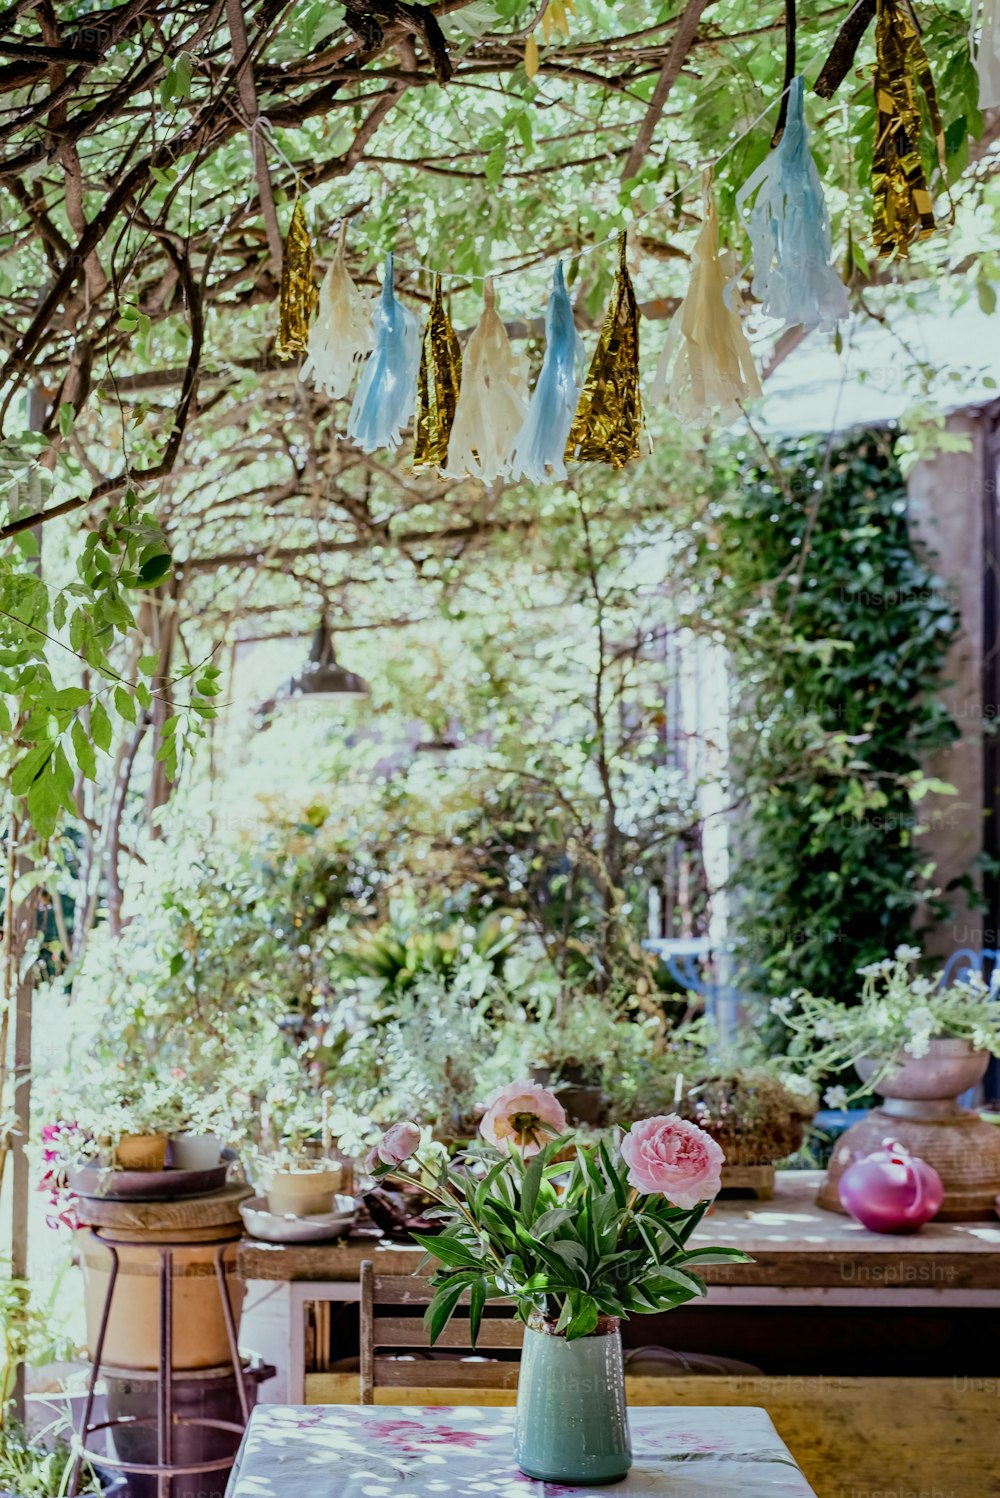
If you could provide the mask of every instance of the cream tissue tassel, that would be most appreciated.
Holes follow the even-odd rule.
[[[300,375],[303,381],[311,381],[316,389],[324,391],[332,399],[346,396],[358,364],[370,351],[373,345],[372,306],[368,297],[356,287],[346,267],[344,256],[347,220],[342,225],[337,251],[320,287],[318,314],[310,329],[305,360]]]
[[[505,473],[515,439],[524,422],[528,407],[528,381],[526,360],[512,348],[503,322],[496,309],[492,278],[484,282],[484,308],[479,323],[470,338],[463,357],[461,385],[448,449],[446,474],[458,478],[467,473],[489,484]]]

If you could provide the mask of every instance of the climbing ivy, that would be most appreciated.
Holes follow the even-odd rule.
[[[949,790],[923,773],[927,754],[958,736],[955,726],[934,694],[956,622],[946,589],[909,534],[906,491],[889,433],[867,433],[832,446],[812,438],[781,443],[766,466],[754,452],[737,453],[737,481],[714,503],[703,547],[718,617],[725,621],[735,681],[733,736],[734,793],[741,830],[734,871],[736,940],[744,983],[774,996],[798,985],[851,1002],[857,990],[856,968],[913,936],[915,909],[926,896],[932,871],[917,839],[924,795]]]

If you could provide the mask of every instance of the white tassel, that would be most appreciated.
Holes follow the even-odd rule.
[[[315,388],[335,399],[346,395],[359,363],[371,350],[373,343],[371,301],[354,283],[346,267],[344,256],[347,224],[344,220],[337,249],[320,288],[318,314],[309,331],[306,357],[299,379],[312,382]]]
[[[728,425],[742,414],[742,402],[762,395],[761,388],[740,316],[741,304],[736,283],[736,265],[731,251],[719,251],[717,217],[710,190],[710,178],[707,174],[703,190],[704,224],[693,251],[691,279],[686,296],[673,317],[651,387],[651,401],[655,404],[666,398],[668,405],[685,425],[702,425],[717,415],[722,425]]]
[[[982,8],[982,25],[978,48],[975,44],[976,23],[979,10],[978,0],[972,0],[969,41],[975,67],[979,80],[979,106],[982,110],[1000,106],[1000,0],[984,0]]]
[[[505,473],[515,439],[524,422],[528,407],[528,375],[525,357],[514,351],[496,307],[492,279],[487,278],[484,285],[484,310],[463,354],[461,385],[449,442],[446,472],[449,477],[461,477],[467,473],[488,483]]]

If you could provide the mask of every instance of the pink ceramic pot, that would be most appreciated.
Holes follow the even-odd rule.
[[[839,1183],[839,1198],[844,1209],[870,1230],[881,1233],[904,1233],[917,1231],[940,1210],[944,1194],[942,1181],[936,1170],[921,1159],[910,1156],[902,1146],[890,1139],[885,1139],[882,1149],[855,1161],[846,1169]]]

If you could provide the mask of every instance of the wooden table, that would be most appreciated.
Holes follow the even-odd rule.
[[[517,1471],[512,1452],[513,1410],[492,1408],[269,1406],[254,1410],[225,1498],[360,1498],[364,1495],[398,1494],[398,1498],[520,1498],[570,1490],[580,1498],[608,1494],[608,1487],[561,1488],[526,1478]],[[629,1412],[635,1463],[629,1475],[612,1490],[623,1498],[641,1494],[656,1498],[817,1498],[763,1409],[719,1408],[645,1408]]]
[[[822,1174],[818,1172],[779,1172],[772,1201],[726,1201],[717,1204],[701,1225],[693,1241],[740,1246],[753,1257],[754,1263],[704,1266],[702,1272],[711,1289],[708,1304],[744,1307],[864,1307],[1000,1309],[1000,1223],[930,1224],[916,1236],[874,1235],[849,1218],[817,1208],[814,1201]],[[245,1239],[239,1249],[238,1271],[248,1282],[275,1281],[288,1284],[287,1398],[298,1404],[304,1399],[304,1319],[306,1302],[356,1301],[361,1260],[372,1257],[380,1274],[413,1273],[423,1253],[419,1247],[391,1242],[373,1232],[326,1245],[273,1245]]]

